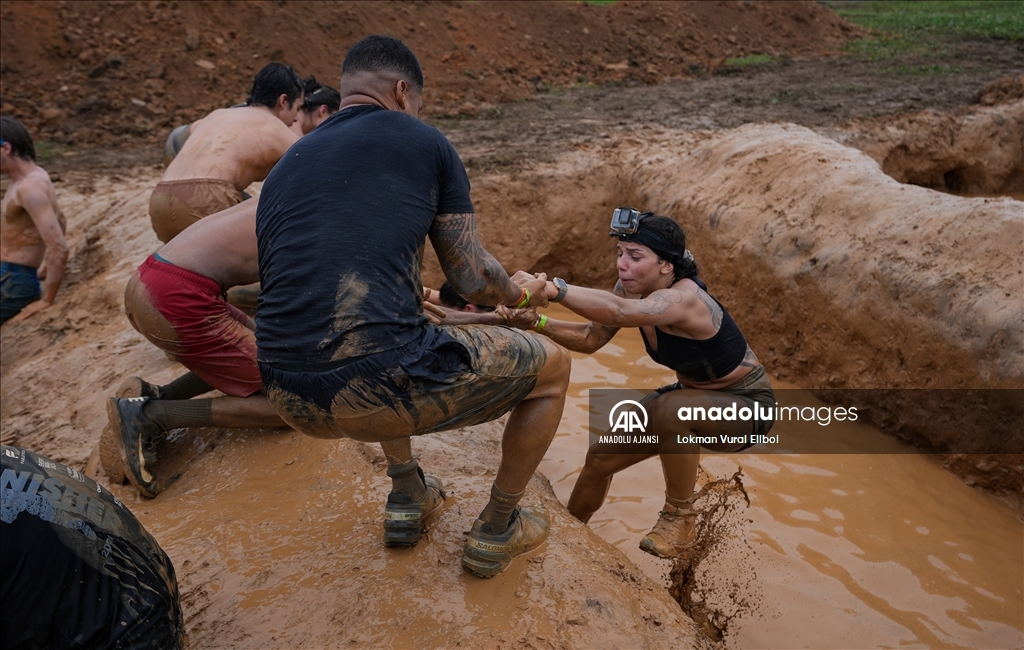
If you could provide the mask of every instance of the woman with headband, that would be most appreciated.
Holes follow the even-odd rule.
[[[341,98],[339,92],[335,89],[317,82],[313,75],[302,80],[304,91],[304,99],[303,104],[292,127],[299,135],[306,135],[328,118],[339,110]]]
[[[640,544],[642,550],[660,557],[676,557],[692,535],[696,520],[693,503],[700,445],[717,452],[739,452],[753,445],[752,439],[771,430],[775,398],[765,371],[727,310],[707,292],[681,227],[668,217],[621,207],[614,212],[611,235],[617,238],[618,280],[613,292],[568,285],[558,277],[546,283],[547,298],[591,320],[585,323],[554,320],[530,310],[511,312],[502,307],[498,310],[522,329],[531,328],[571,350],[590,354],[606,345],[621,327],[639,327],[650,359],[675,371],[679,382],[658,389],[640,401],[650,421],[644,430],[659,442],[626,445],[599,442],[589,448],[584,466],[567,505],[571,513],[585,523],[603,504],[614,474],[647,458],[659,456],[666,480],[666,500],[657,522]],[[679,414],[693,412],[699,407],[734,414],[732,418],[682,420]]]

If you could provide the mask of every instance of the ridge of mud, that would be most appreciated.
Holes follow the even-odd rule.
[[[474,198],[482,215],[479,231],[491,250],[511,268],[543,271],[586,286],[611,287],[614,281],[612,250],[604,224],[611,209],[626,202],[675,216],[687,230],[695,255],[716,295],[730,305],[755,349],[773,375],[809,388],[1023,388],[1024,379],[1024,308],[1019,294],[1024,253],[1021,203],[1008,199],[962,198],[896,182],[869,156],[796,125],[749,125],[723,132],[668,131],[611,136],[604,144],[585,142],[551,162],[506,174],[493,172],[474,179]],[[930,450],[962,449],[962,430],[954,414],[945,419],[925,409],[903,414],[899,404],[874,404],[889,419],[876,424]],[[973,483],[1020,497],[1024,483],[1024,467],[1017,458],[988,456],[975,459],[949,458],[950,466]],[[1009,104],[975,123],[1013,125],[1023,104]],[[543,229],[530,228],[525,213],[550,215]],[[436,262],[428,257],[425,281],[441,281]]]

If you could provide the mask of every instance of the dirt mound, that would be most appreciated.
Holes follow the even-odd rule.
[[[1015,101],[1019,99],[1024,99],[1024,76],[1019,77],[1005,77],[997,80],[985,85],[979,93],[978,98],[978,103],[984,106],[991,106]]]
[[[884,117],[871,120],[856,120],[834,137],[840,142],[864,151],[881,165],[886,174],[901,182],[962,194],[995,195],[1024,191],[1024,98],[991,106],[973,107],[950,113],[928,111]]]
[[[619,2],[603,7],[580,2],[224,2],[5,2],[0,3],[0,88],[4,111],[23,120],[38,139],[74,144],[161,142],[170,129],[220,107],[244,100],[255,71],[274,59],[335,85],[346,49],[368,33],[387,33],[403,38],[418,55],[425,69],[427,114],[473,114],[485,107],[565,87],[612,83],[653,83],[719,67],[729,58],[755,54],[799,56],[823,54],[862,31],[815,2]]]

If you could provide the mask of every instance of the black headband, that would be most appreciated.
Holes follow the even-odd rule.
[[[616,236],[622,241],[638,243],[648,247],[661,258],[672,263],[678,267],[686,257],[687,250],[682,255],[675,250],[671,243],[666,240],[660,233],[651,229],[643,228],[643,218],[641,217],[637,231],[631,234],[619,233],[612,232],[612,236]]]

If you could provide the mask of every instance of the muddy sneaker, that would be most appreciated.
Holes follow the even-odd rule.
[[[485,532],[485,525],[489,530],[490,526],[478,518],[474,523],[464,547],[463,567],[480,578],[490,578],[500,573],[508,567],[514,557],[539,547],[547,538],[549,527],[549,516],[544,506],[517,506],[505,532],[497,534]]]
[[[159,387],[149,383],[138,377],[129,377],[122,381],[115,394],[117,398],[146,397],[152,399],[161,399],[160,394]]]
[[[154,498],[162,490],[150,470],[156,462],[156,449],[163,436],[159,426],[143,414],[142,409],[149,397],[134,397],[132,398],[109,398],[107,402],[107,412],[123,465],[125,475],[144,497]]]
[[[685,507],[678,506],[666,503],[655,525],[640,543],[640,549],[652,555],[663,558],[673,558],[678,557],[681,551],[687,546],[694,532],[696,523],[696,511],[692,509],[690,502],[680,501]]]
[[[426,486],[424,494],[419,501],[413,501],[409,495],[398,492],[390,492],[385,510],[384,529],[384,544],[389,547],[411,547],[418,543],[425,528],[425,522],[428,516],[442,507],[447,497],[440,480],[431,475],[424,475],[422,470],[418,470]]]

